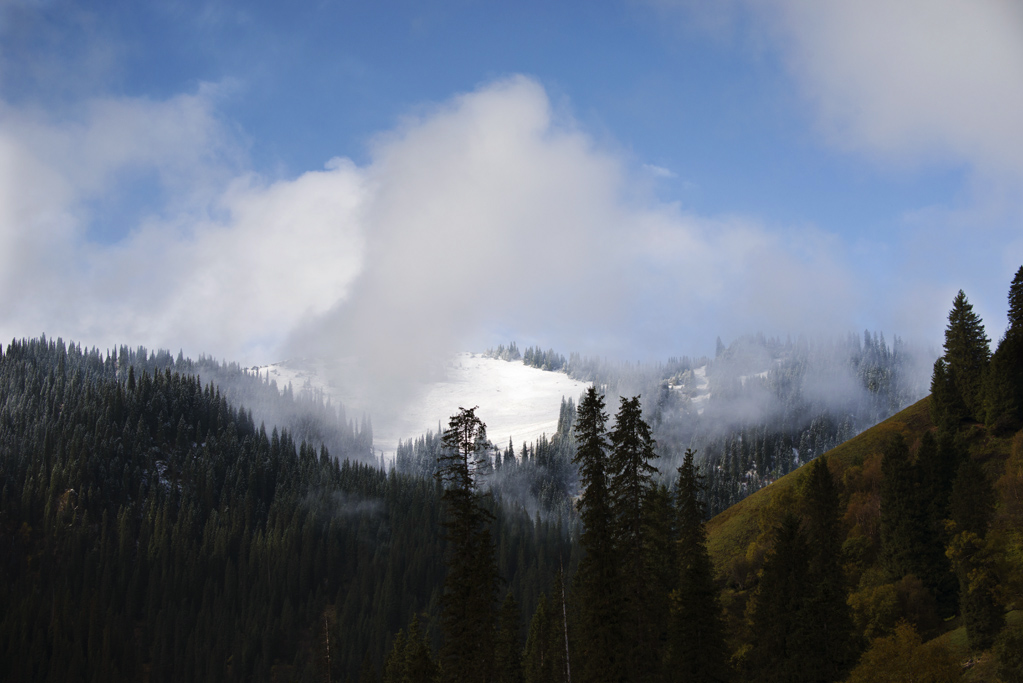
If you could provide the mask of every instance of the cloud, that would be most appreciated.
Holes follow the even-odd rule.
[[[374,140],[365,166],[340,158],[295,178],[268,179],[252,174],[229,125],[218,119],[216,87],[163,101],[93,100],[76,120],[55,120],[28,110],[5,106],[0,128],[0,186],[6,194],[0,218],[4,260],[0,268],[0,329],[7,337],[45,333],[99,345],[143,344],[256,362],[277,359],[281,353],[348,357],[360,375],[345,377],[364,395],[384,404],[442,363],[452,351],[498,341],[495,330],[567,350],[635,358],[694,352],[717,334],[730,335],[757,329],[770,333],[839,326],[857,301],[839,246],[829,236],[805,229],[773,229],[748,218],[695,216],[642,192],[647,175],[620,154],[603,149],[570,116],[552,106],[542,85],[519,75],[487,84],[417,113]],[[160,198],[112,241],[96,237],[91,201],[117,191],[137,173],[156,177]]]
[[[807,231],[776,235],[752,220],[735,217],[702,217],[684,213],[675,205],[635,198],[645,174],[631,170],[626,161],[600,148],[573,120],[555,112],[542,87],[530,78],[515,77],[492,83],[428,111],[378,139],[365,173],[371,192],[365,208],[366,261],[350,295],[327,315],[299,328],[294,336],[293,351],[300,355],[342,354],[356,359],[364,372],[360,394],[397,395],[483,330],[512,330],[558,348],[633,358],[691,352],[718,334],[757,329],[780,333],[788,323],[803,329],[838,323],[853,296],[837,245]]]
[[[749,3],[769,15],[787,63],[816,107],[823,127],[834,144],[891,160],[916,162],[938,159],[955,164],[964,161],[980,171],[1023,175],[1023,55],[1023,5],[1005,0],[924,0],[844,2],[834,1],[767,0]]]
[[[643,164],[641,167],[651,175],[657,178],[663,178],[667,179],[676,178],[677,174],[666,168],[660,166],[649,164]]]
[[[231,130],[216,118],[217,87],[203,86],[195,93],[160,101],[126,98],[89,100],[78,117],[57,120],[33,108],[0,107],[0,316],[0,329],[7,338],[45,332],[104,347],[124,343],[187,349],[192,353],[209,352],[231,357],[263,357],[279,348],[283,335],[303,317],[323,312],[346,293],[345,286],[359,270],[361,242],[356,214],[364,195],[360,173],[342,159],[291,180],[266,181],[240,170],[242,154]],[[137,223],[123,226],[115,242],[97,238],[96,225],[112,219],[93,207],[140,176],[152,175],[159,190]]]
[[[738,43],[760,63],[777,57],[794,84],[821,139],[830,147],[872,161],[882,173],[908,176],[921,185],[943,185],[952,189],[930,206],[908,205],[890,219],[894,228],[880,238],[864,237],[859,240],[861,280],[883,263],[884,275],[863,286],[875,288],[874,297],[895,300],[870,313],[881,324],[938,341],[945,323],[934,311],[945,310],[959,287],[971,294],[997,337],[1005,322],[1004,298],[1007,285],[1023,258],[1019,229],[1023,214],[1023,4],[1009,0],[918,0],[845,2],[840,0],[727,0],[716,4],[687,0],[649,0],[665,17],[686,18],[682,36],[694,26],[733,50]],[[921,305],[936,298],[944,303],[937,308]]]

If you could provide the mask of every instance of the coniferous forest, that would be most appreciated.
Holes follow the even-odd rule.
[[[857,375],[873,388],[821,413],[828,427],[784,422],[794,411],[773,412],[774,431],[742,423],[686,443],[672,435],[713,412],[713,396],[702,413],[686,409],[695,363],[676,361],[671,381],[646,394],[628,394],[605,366],[591,365],[591,389],[563,403],[557,434],[533,444],[494,446],[476,408],[463,408],[436,434],[402,444],[390,469],[371,459],[371,425],[348,420],[341,407],[318,403],[316,421],[302,421],[298,398],[234,367],[124,349],[108,354],[47,338],[11,342],[0,360],[0,678],[13,681],[517,681],[1023,681],[1023,267],[1009,287],[1009,328],[992,350],[982,323],[962,291],[952,303],[942,356],[933,366],[929,396],[859,435],[852,421],[886,417],[909,391],[899,377],[898,351],[870,335],[855,344]],[[782,371],[750,373],[722,347],[714,367],[723,393],[777,388],[815,367],[812,346],[780,343]],[[533,363],[584,368],[580,360],[528,348]],[[221,386],[261,386],[251,395]],[[234,399],[262,395],[251,408]],[[787,394],[813,403],[812,392]]]

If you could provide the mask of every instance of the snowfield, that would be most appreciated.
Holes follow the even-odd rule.
[[[544,434],[555,434],[562,398],[577,401],[589,384],[569,378],[564,373],[544,371],[525,365],[520,361],[504,361],[464,352],[456,355],[447,365],[445,379],[423,387],[397,418],[384,421],[373,415],[374,449],[388,457],[393,456],[399,440],[407,440],[447,426],[448,419],[460,408],[478,406],[477,415],[486,423],[489,439],[503,449],[511,437],[518,451],[523,441],[532,442]],[[321,363],[284,361],[273,365],[258,367],[260,374],[274,380],[282,390],[291,382],[295,392],[305,389],[322,391],[324,396],[349,405],[341,391],[326,380]]]

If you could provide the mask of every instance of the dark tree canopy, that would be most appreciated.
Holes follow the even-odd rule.
[[[580,663],[577,669],[582,681],[618,681],[623,675],[618,649],[621,642],[620,589],[620,573],[613,538],[613,512],[609,482],[609,445],[606,434],[603,396],[591,386],[580,401],[575,422],[576,454],[574,461],[578,466],[582,492],[579,507],[583,527],[579,542],[584,550],[575,578],[575,594],[579,604],[579,623]]]
[[[955,298],[948,318],[949,322],[945,333],[944,358],[953,383],[971,418],[981,417],[982,397],[981,391],[983,375],[990,357],[989,340],[986,335],[981,319],[974,312],[963,291],[961,289]]]
[[[476,478],[479,465],[487,456],[486,425],[475,413],[476,408],[461,408],[451,419],[443,437],[445,451],[439,460],[437,477],[444,486],[445,520],[444,525],[448,548],[447,569],[442,600],[441,627],[443,638],[440,654],[442,680],[460,683],[488,683],[493,671],[497,577],[495,551],[490,529],[493,516],[481,505]]]

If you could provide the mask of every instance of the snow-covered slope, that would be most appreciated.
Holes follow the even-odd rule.
[[[374,448],[388,456],[393,454],[399,441],[417,437],[430,430],[436,432],[439,424],[446,428],[448,418],[461,407],[479,406],[477,414],[487,425],[489,439],[503,448],[511,437],[517,448],[545,433],[549,436],[555,432],[562,398],[577,400],[588,385],[561,373],[544,371],[524,365],[521,361],[508,362],[470,353],[459,353],[447,364],[445,379],[420,388],[397,417],[387,420],[373,416]],[[334,400],[349,404],[341,389],[330,382],[323,363],[286,361],[258,368],[261,374],[275,380],[282,389],[290,382],[296,392],[305,389],[319,390]]]

